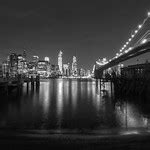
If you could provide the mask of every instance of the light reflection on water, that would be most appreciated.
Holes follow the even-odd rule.
[[[64,130],[62,129],[71,130],[92,130],[111,129],[118,128],[116,129],[128,128],[126,129],[135,128],[147,128],[149,125],[149,119],[142,114],[135,104],[124,101],[119,101],[114,103],[110,96],[111,92],[110,83],[107,83],[100,87],[100,80],[96,81],[82,81],[74,79],[73,80],[67,79],[52,79],[42,82],[41,81],[40,89],[36,89],[35,88],[33,92],[30,87],[27,92],[27,87],[25,83],[24,85],[21,96],[15,96],[10,97],[7,101],[3,101],[0,107],[1,111],[0,118],[0,128],[8,128],[31,129],[41,129]],[[102,89],[102,91],[99,90]]]
[[[55,96],[57,96],[56,101],[57,105],[56,103],[57,114],[58,122],[57,123],[60,129],[61,123],[63,112],[63,90],[64,92],[63,84],[63,80],[59,80],[57,84],[57,88],[56,91],[57,95]]]
[[[124,103],[120,106],[116,107],[116,109],[117,115],[122,126],[128,128],[134,128],[137,127],[135,128],[145,127],[145,129],[148,125],[148,119],[143,116],[143,115],[139,113],[137,108],[132,104],[126,103]]]
[[[50,88],[50,82],[45,82],[43,88],[42,87],[40,95],[43,95],[43,99],[41,96],[40,99],[43,106],[44,117],[45,115],[47,118],[48,115],[50,103],[51,102],[50,91],[49,86]]]
[[[72,111],[74,112],[76,110],[77,104],[78,88],[78,82],[74,81],[72,81],[71,84],[71,98],[72,102],[71,100],[72,105],[71,103],[72,107]]]

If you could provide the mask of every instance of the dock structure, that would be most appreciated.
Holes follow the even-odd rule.
[[[135,77],[131,78],[119,77],[113,80],[115,81],[113,81],[114,85],[115,97],[126,97],[133,96],[131,97],[135,96],[133,97],[139,96],[137,97],[143,96],[145,97],[150,91],[150,86],[149,88],[150,83],[150,79],[148,78],[137,78]]]
[[[98,91],[101,95],[102,92],[103,94],[107,92],[105,91],[109,90],[107,89],[109,84],[110,88],[110,92],[112,99],[114,96],[114,84],[112,79],[102,78],[99,79],[96,79],[96,89],[97,87]],[[109,83],[108,84],[108,85],[105,84]]]
[[[33,91],[35,86],[37,90],[40,86],[40,77],[38,76],[37,75],[35,79],[32,75],[31,78],[27,77],[28,78],[22,78],[21,75],[18,75],[17,78],[1,79],[0,82],[0,94],[4,94],[7,95],[9,94],[14,90],[20,91],[21,90],[24,83],[28,84],[27,85],[27,91],[29,88],[29,84],[31,84],[31,88]]]

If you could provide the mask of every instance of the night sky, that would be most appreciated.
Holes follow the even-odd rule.
[[[119,50],[129,37],[131,33],[131,31],[135,29],[139,23],[141,23],[146,16],[148,11],[150,10],[150,0],[88,0],[84,1],[70,0],[66,1],[62,0],[37,1],[29,0],[24,1],[22,0],[17,1],[13,0],[7,1],[8,0],[1,1],[0,2],[0,61],[6,58],[10,51],[20,53],[25,49],[29,59],[33,55],[38,55],[42,59],[46,56],[50,57],[51,62],[56,65],[57,61],[57,57],[59,50],[63,50],[63,63],[72,62],[72,55],[77,55],[79,67],[82,67],[86,69],[92,69],[93,65],[97,59],[105,57],[110,58],[114,56]]]

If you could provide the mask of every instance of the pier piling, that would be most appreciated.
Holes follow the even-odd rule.
[[[32,75],[31,78],[31,89],[34,90],[34,79]]]

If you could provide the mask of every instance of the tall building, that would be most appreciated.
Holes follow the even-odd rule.
[[[23,59],[26,60],[27,54],[26,56],[26,51],[24,49],[23,54]]]
[[[69,67],[69,63],[67,64],[63,64],[63,75],[65,76],[69,76],[70,74]]]
[[[18,64],[17,62],[18,67],[17,68],[18,74],[22,74],[27,75],[28,70],[26,58],[24,54],[23,55],[19,54],[18,57]]]
[[[74,55],[73,57],[72,68],[72,75],[76,76],[77,74],[77,59]]]
[[[62,75],[63,72],[63,68],[62,55],[63,54],[61,50],[58,55],[58,62],[59,70]]]
[[[9,61],[10,71],[11,76],[15,76],[17,74],[18,64],[18,55],[15,53],[11,53],[9,57]]]
[[[91,75],[91,71],[90,70],[86,70],[86,76],[90,77]]]
[[[49,63],[50,61],[49,57],[45,57],[44,60]]]
[[[6,77],[7,73],[8,75],[10,71],[10,69],[8,61],[4,61],[2,64],[2,71],[3,77]]]
[[[47,66],[48,66],[46,61],[38,61],[37,69],[37,73],[42,77],[48,77],[49,75],[47,71]]]
[[[39,56],[33,56],[33,61],[34,63],[38,63],[39,59]]]
[[[60,66],[56,65],[51,64],[51,70],[50,68],[51,72],[50,77],[55,78],[57,78],[59,75],[59,67]]]
[[[17,66],[18,64],[17,69],[19,70],[17,70],[19,74],[22,74],[23,73],[24,65],[24,59],[22,55],[18,55],[18,61]]]
[[[45,57],[44,60],[46,62],[47,66],[47,73],[49,77],[51,73],[51,71],[50,58],[49,57]]]
[[[28,62],[28,74],[31,75],[37,74],[37,69],[39,60],[39,56],[32,56],[32,61]]]
[[[11,53],[9,57],[10,65],[12,67],[17,66],[18,57],[16,53]]]
[[[79,73],[80,77],[86,76],[85,75],[85,71],[82,67],[79,71]]]

